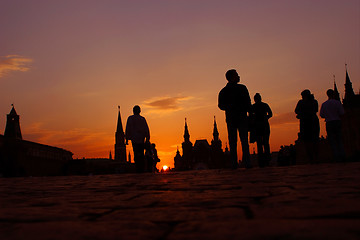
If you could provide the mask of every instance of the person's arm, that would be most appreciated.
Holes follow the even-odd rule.
[[[301,101],[298,101],[297,105],[296,106],[295,110],[294,110],[297,115],[300,115],[301,109],[300,104],[301,106]]]
[[[269,105],[267,104],[266,103],[267,109],[267,119],[269,119],[273,116],[272,111]]]
[[[145,133],[145,142],[150,142],[150,133],[148,125],[146,120],[144,117],[144,121]]]
[[[251,113],[251,109],[252,107],[251,100],[247,87],[245,85],[241,85],[243,86],[243,99],[245,107],[246,113],[247,111],[250,115]]]
[[[219,109],[223,110],[224,111],[226,110],[226,106],[225,101],[226,103],[225,99],[225,95],[223,90],[222,89],[219,93],[218,98],[218,105]]]
[[[128,117],[126,125],[125,132],[126,145],[128,145],[128,140],[132,139],[131,138],[131,121]]]

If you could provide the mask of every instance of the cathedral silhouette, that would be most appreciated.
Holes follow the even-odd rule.
[[[184,140],[182,144],[182,149],[183,155],[181,155],[179,149],[178,149],[174,158],[174,168],[178,171],[189,170],[210,169],[227,168],[231,168],[230,155],[228,148],[226,147],[224,152],[222,149],[222,143],[219,137],[216,120],[214,115],[213,138],[210,145],[206,139],[196,140],[194,146],[190,140],[190,136],[186,118],[185,117]]]

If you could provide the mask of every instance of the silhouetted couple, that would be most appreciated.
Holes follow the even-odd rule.
[[[302,99],[298,101],[295,110],[296,116],[300,121],[300,127],[299,140],[301,140],[305,143],[305,147],[307,156],[311,164],[316,162],[318,157],[318,144],[320,131],[319,120],[317,115],[318,109],[318,103],[311,91],[307,89],[301,92]]]
[[[320,129],[319,120],[317,116],[318,108],[318,103],[311,92],[307,89],[301,92],[302,99],[298,103],[296,107],[295,112],[300,120],[300,134],[299,138],[305,142],[307,155],[311,163],[313,163],[318,160],[318,144]],[[326,93],[329,99],[323,103],[320,110],[320,117],[325,118],[326,126],[326,130],[329,143],[333,153],[333,157],[335,161],[343,161],[345,158],[345,153],[342,140],[341,125],[341,116],[344,115],[344,109],[340,101],[335,99],[335,91],[329,88]]]
[[[137,173],[148,172],[153,172],[156,167],[156,163],[153,163],[159,161],[155,147],[155,144],[150,144],[150,134],[148,125],[145,118],[140,115],[141,110],[139,106],[137,105],[133,107],[133,115],[129,116],[127,120],[126,128],[125,133],[126,140],[126,144],[128,144],[128,140],[131,140],[134,153],[134,159]],[[144,150],[146,150],[146,156],[145,158]]]
[[[264,167],[266,160],[270,155],[269,141],[270,129],[267,119],[272,116],[271,110],[267,104],[261,102],[260,94],[255,96],[255,103],[252,107],[251,101],[247,87],[245,85],[239,84],[240,78],[235,69],[231,69],[226,72],[225,76],[228,82],[226,86],[220,91],[218,98],[218,107],[225,112],[228,134],[229,143],[232,168],[238,168],[237,149],[237,134],[239,133],[242,149],[242,163],[245,168],[251,168],[252,166],[250,159],[248,136],[249,126],[249,114],[253,114],[259,128],[256,137],[259,155],[259,165]]]

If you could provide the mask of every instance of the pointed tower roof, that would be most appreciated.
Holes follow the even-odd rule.
[[[120,110],[120,106],[118,106],[118,114],[117,127],[115,135],[115,153],[114,160],[117,161],[126,162],[126,154],[125,135],[123,129],[121,118]]]
[[[118,106],[118,113],[117,128],[117,132],[124,132],[123,129],[121,117],[120,110],[120,106]]]
[[[187,124],[187,120],[185,117],[185,122],[184,137],[184,141],[187,142],[190,140],[190,136]]]
[[[346,72],[345,87],[345,98],[354,96],[355,94],[352,87],[352,82],[351,84],[350,78],[346,67]]]
[[[17,114],[13,104],[11,104],[12,108],[9,114],[7,114],[7,120],[5,129],[4,136],[9,138],[22,139],[22,137],[20,125],[20,116]]]
[[[352,100],[355,95],[354,91],[352,87],[352,83],[351,83],[349,75],[347,69],[347,64],[345,64],[346,71],[345,88],[345,95],[343,100],[343,104],[345,108],[351,107],[353,103],[352,104]]]
[[[335,99],[339,101],[340,101],[340,95],[338,91],[335,79],[335,75],[333,75],[334,77],[334,87]]]
[[[17,116],[17,113],[14,107],[14,104],[11,104],[12,108],[9,114],[7,115],[16,116]]]
[[[175,157],[181,156],[180,153],[178,145],[177,147],[176,156]]]
[[[219,133],[217,127],[216,118],[214,115],[214,124],[213,135],[214,141],[218,141],[219,139]]]

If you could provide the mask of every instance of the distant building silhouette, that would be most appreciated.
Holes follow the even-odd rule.
[[[5,131],[4,136],[8,138],[18,139],[22,140],[22,136],[20,128],[20,119],[19,115],[17,115],[16,111],[13,105],[12,104],[12,108],[9,114],[7,114],[7,119]]]
[[[126,150],[125,137],[121,119],[120,108],[120,106],[118,106],[118,114],[117,127],[115,135],[115,157],[114,159],[115,161],[126,162]]]
[[[345,113],[342,117],[342,126],[343,140],[346,154],[348,158],[356,160],[359,157],[360,151],[360,93],[356,94],[353,89],[347,69],[346,68],[345,81],[345,94],[342,100],[343,105]],[[328,162],[332,161],[331,150],[327,139],[323,137],[319,139],[319,143],[318,162]],[[300,138],[295,141],[296,157],[296,163],[308,163],[303,159],[306,159],[304,142]],[[334,88],[335,94],[338,93],[338,89],[334,80]]]
[[[222,143],[220,139],[215,117],[214,118],[213,138],[210,145],[206,139],[197,140],[193,146],[190,140],[190,136],[188,126],[185,118],[184,141],[182,147],[183,154],[182,157],[178,148],[174,159],[174,169],[180,171],[184,170],[201,169],[230,168],[230,154],[226,146],[226,153],[222,149]]]
[[[61,175],[67,174],[68,166],[69,163],[72,159],[73,154],[69,151],[59,148],[33,142],[24,140],[22,138],[20,123],[20,119],[15,110],[13,105],[10,112],[7,116],[7,121],[4,135],[0,135],[0,174],[7,177],[26,176],[38,176]]]
[[[345,95],[343,101],[343,105],[345,112],[345,114],[342,119],[342,124],[343,136],[345,151],[348,157],[358,157],[360,153],[360,97],[360,93],[356,94],[354,92],[347,69],[346,68],[345,87]]]

